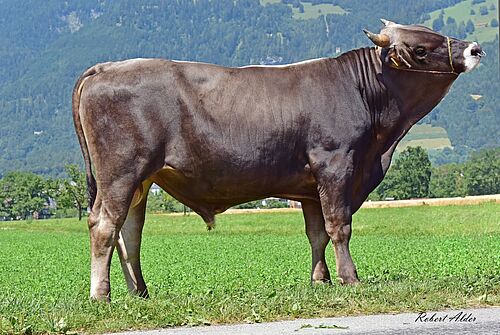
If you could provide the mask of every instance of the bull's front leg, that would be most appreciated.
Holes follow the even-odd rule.
[[[325,221],[325,230],[333,243],[335,253],[337,274],[338,278],[342,284],[351,284],[359,282],[355,266],[349,251],[349,243],[351,235],[351,224],[352,220],[351,201],[351,196],[352,178],[354,169],[353,162],[353,151],[340,152],[339,150],[331,152],[321,149],[311,153],[309,157],[311,169],[317,181],[321,205]]]

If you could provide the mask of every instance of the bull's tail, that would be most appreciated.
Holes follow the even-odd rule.
[[[79,110],[80,106],[80,100],[83,87],[86,79],[97,73],[96,67],[91,67],[80,76],[73,90],[72,99],[72,110],[75,129],[82,152],[85,164],[87,187],[89,206],[92,210],[96,197],[97,191],[97,185],[92,170],[90,155],[88,149],[87,143],[81,122]]]

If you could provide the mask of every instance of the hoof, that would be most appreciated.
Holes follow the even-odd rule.
[[[351,277],[352,278],[344,278],[338,277],[337,279],[340,284],[343,285],[356,285],[360,284],[360,283],[359,279]]]
[[[110,302],[111,300],[111,292],[108,285],[105,285],[105,286],[99,289],[91,289],[90,295],[90,299],[91,301],[102,302]]]
[[[100,296],[92,295],[90,297],[90,301],[93,302],[99,302],[110,303],[111,301],[111,299],[109,295],[104,296]]]
[[[142,290],[137,290],[130,293],[134,296],[136,296],[140,298],[147,299],[149,298],[149,294],[147,288],[146,288]]]
[[[322,278],[324,279],[315,279],[311,280],[311,285],[314,286],[329,285],[331,284],[331,280],[327,278]]]

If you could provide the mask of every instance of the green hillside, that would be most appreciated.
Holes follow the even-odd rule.
[[[319,17],[323,15],[333,14],[334,15],[343,15],[349,13],[342,8],[342,7],[331,4],[319,4],[315,5],[310,3],[303,3],[303,10],[298,9],[293,7],[293,17],[297,19],[310,19]]]
[[[96,63],[138,57],[149,57],[210,62],[230,66],[238,66],[251,64],[288,63],[312,58],[333,56],[351,49],[371,44],[362,31],[362,27],[376,32],[381,26],[378,18],[383,17],[402,23],[418,23],[425,14],[455,5],[460,0],[414,0],[410,12],[407,3],[395,0],[329,0],[287,1],[265,0],[172,1],[132,0],[113,2],[97,0],[76,0],[69,2],[48,0],[42,3],[34,0],[2,0],[0,4],[0,147],[0,176],[11,170],[28,170],[43,174],[60,175],[67,163],[81,163],[81,156],[73,130],[70,98],[74,82],[86,68]],[[459,79],[445,100],[426,121],[445,129],[454,148],[465,147],[475,150],[483,147],[498,146],[498,72],[498,40],[484,45],[489,55],[478,70]],[[484,97],[478,101],[470,101],[470,94],[479,94]],[[305,10],[300,14],[300,4]]]
[[[264,6],[268,4],[277,4],[281,3],[281,0],[260,0],[260,4]]]
[[[445,129],[441,127],[435,127],[428,124],[418,124],[413,126],[408,133],[397,146],[396,150],[401,151],[410,146],[415,147],[420,146],[426,149],[436,149],[451,148],[451,142],[449,138]]]
[[[466,23],[469,19],[474,23],[475,31],[466,35],[468,39],[481,42],[492,41],[495,39],[499,32],[498,24],[495,28],[491,26],[492,19],[498,19],[498,0],[485,0],[481,2],[470,0],[466,0],[442,10],[436,10],[430,13],[430,18],[423,23],[431,28],[434,20],[444,11],[444,22],[447,22],[449,17],[454,18],[459,25],[462,22]],[[481,7],[487,7],[487,14],[481,14]]]
[[[340,6],[336,5],[327,1],[324,3],[312,3],[312,1],[286,1],[278,0],[260,0],[261,5],[272,4],[286,3],[290,8],[291,6],[293,14],[293,18],[303,20],[314,19],[322,16],[331,14],[334,15],[343,15],[349,13]]]

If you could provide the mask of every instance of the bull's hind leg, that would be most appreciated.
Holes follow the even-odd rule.
[[[145,219],[145,214],[148,191],[151,185],[151,181],[146,181],[136,190],[125,221],[120,231],[117,243],[117,249],[128,289],[131,294],[146,298],[149,296],[148,291],[142,273],[140,261],[140,252],[142,231]]]
[[[305,221],[306,233],[310,243],[312,251],[312,260],[311,283],[315,283],[330,282],[330,274],[326,263],[325,254],[325,250],[330,240],[330,238],[325,229],[325,223],[322,211],[321,206],[318,202],[310,201],[302,201],[302,208]]]
[[[108,185],[102,185],[98,190],[95,203],[89,216],[89,227],[91,247],[91,290],[90,295],[92,299],[101,300],[110,300],[110,266],[113,251],[118,239],[119,232],[125,220],[132,197],[134,189],[133,183],[123,178],[119,178]]]

